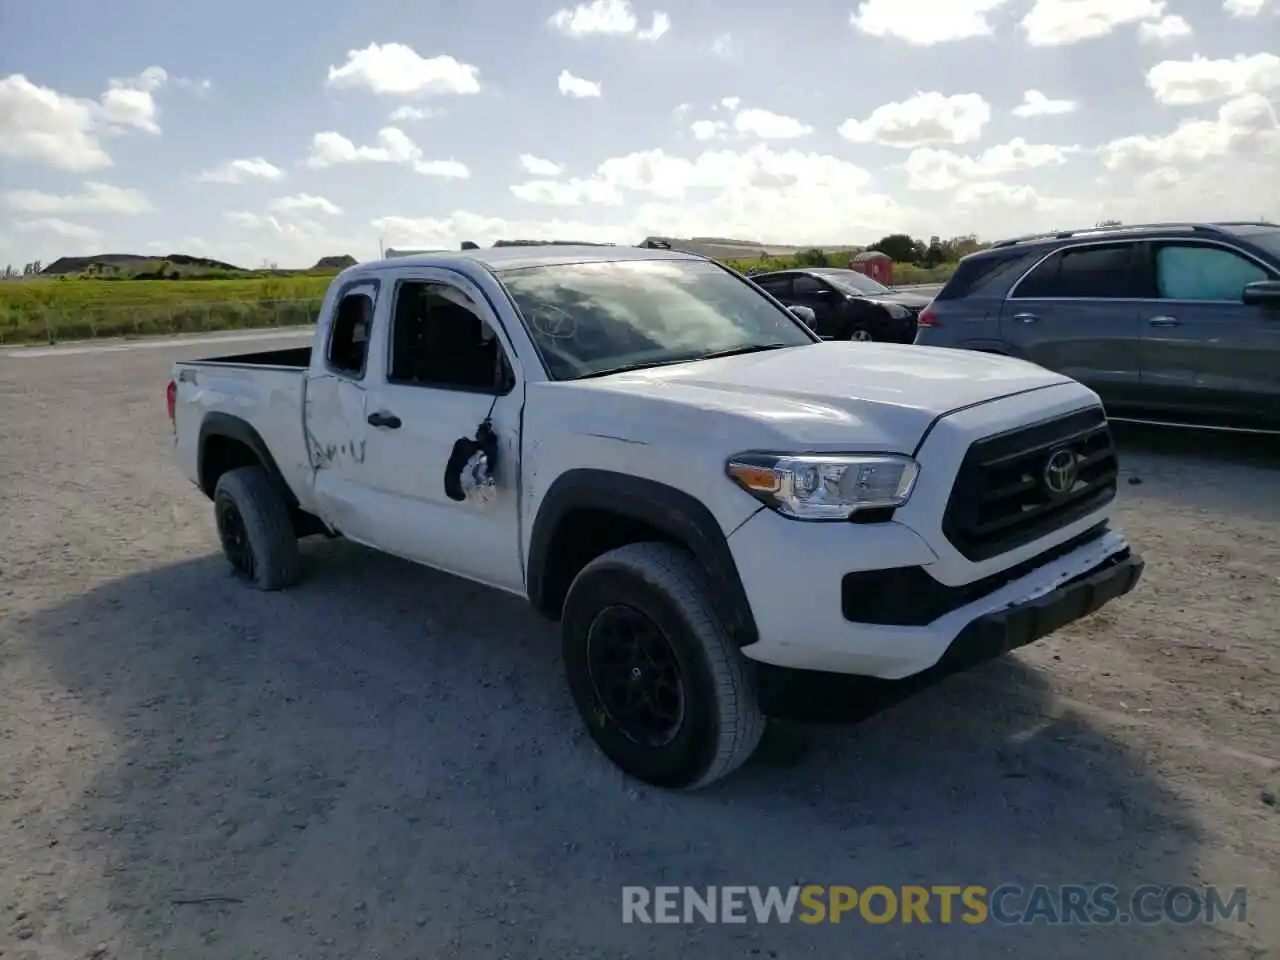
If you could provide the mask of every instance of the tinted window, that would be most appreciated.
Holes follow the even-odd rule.
[[[1155,277],[1158,296],[1165,299],[1194,300],[1240,301],[1245,284],[1269,279],[1267,273],[1255,263],[1231,251],[1216,246],[1184,244],[1170,244],[1157,248],[1155,255]]]
[[[697,360],[711,353],[777,346],[807,345],[816,342],[800,321],[734,274],[710,262],[667,259],[550,265],[504,271],[500,278],[514,300],[551,377],[558,380],[601,374],[622,368]]]
[[[467,295],[452,285],[430,282],[406,281],[399,285],[392,322],[390,363],[387,378],[389,382],[417,386],[495,392],[501,380],[502,349],[493,331],[479,315]]]
[[[1012,296],[1019,299],[1064,297],[1077,298],[1115,298],[1135,296],[1136,292],[1132,279],[1131,259],[1132,243],[1071,249],[1052,255],[1016,286]]]
[[[346,293],[337,306],[330,335],[327,361],[334,370],[357,377],[363,374],[374,311],[374,300],[368,291]]]
[[[792,279],[789,275],[780,277],[771,277],[755,278],[754,282],[771,295],[780,299],[790,295]]]
[[[1025,259],[1017,254],[1010,256],[989,256],[963,260],[959,264],[956,271],[935,299],[939,301],[958,299],[965,297],[999,278],[1003,275],[1005,284],[1016,277],[1011,269]]]
[[[823,285],[812,277],[805,275],[800,275],[795,278],[794,291],[797,296],[813,296],[823,289]]]

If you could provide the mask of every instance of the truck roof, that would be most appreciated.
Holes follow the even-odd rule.
[[[483,264],[497,272],[532,267],[578,263],[664,259],[692,260],[703,259],[695,255],[675,250],[618,246],[601,246],[566,244],[547,244],[534,246],[507,246],[470,250],[430,252],[369,262],[348,269],[354,274],[415,265],[425,267],[445,265],[455,266],[461,261],[473,261]]]

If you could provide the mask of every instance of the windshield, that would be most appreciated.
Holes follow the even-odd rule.
[[[833,270],[829,271],[819,270],[813,273],[848,293],[863,294],[879,294],[892,292],[889,288],[865,275],[852,270]]]
[[[793,314],[778,307],[737,276],[710,262],[691,260],[653,259],[549,265],[502,272],[501,279],[525,318],[525,323],[553,380],[566,380],[629,369],[702,359],[717,354],[813,344],[816,340]]]

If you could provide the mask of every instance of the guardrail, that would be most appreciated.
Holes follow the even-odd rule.
[[[55,306],[35,304],[10,309],[0,320],[0,343],[56,342],[107,337],[163,335],[304,325],[317,321],[322,298],[245,301],[205,301],[165,303],[77,303]]]

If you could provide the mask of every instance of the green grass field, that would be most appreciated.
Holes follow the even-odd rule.
[[[310,274],[302,275],[190,280],[106,280],[77,277],[0,281],[0,344],[45,343],[106,337],[157,335],[306,324],[315,321],[320,302],[334,275]],[[907,263],[895,266],[894,284],[941,283],[954,271],[954,264],[926,270]],[[781,269],[800,265],[792,258],[733,262],[729,265],[742,272],[752,269]]]
[[[36,279],[0,283],[0,343],[46,342],[92,338],[223,330],[298,324],[314,321],[320,301],[333,276],[307,275],[298,277],[200,280],[144,280]]]

